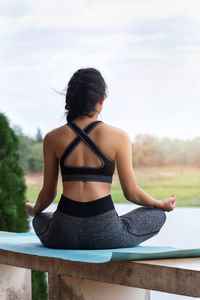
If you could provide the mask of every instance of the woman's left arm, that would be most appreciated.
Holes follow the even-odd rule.
[[[56,156],[54,149],[54,145],[51,133],[47,133],[44,139],[43,144],[44,169],[44,173],[43,186],[39,194],[36,202],[34,206],[31,205],[29,200],[26,202],[26,206],[27,214],[32,215],[38,214],[48,207],[53,201],[55,198],[57,193],[58,173],[58,159]]]

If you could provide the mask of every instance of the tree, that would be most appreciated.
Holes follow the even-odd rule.
[[[37,128],[37,131],[35,140],[39,143],[40,143],[44,140],[43,139],[40,128]]]
[[[25,204],[26,200],[25,195],[26,191],[26,187],[24,179],[24,174],[19,162],[19,155],[18,153],[19,141],[13,129],[10,128],[8,120],[4,114],[0,113],[0,230],[4,231],[19,232],[24,232],[29,230],[29,226],[28,217],[26,214]],[[36,271],[32,271],[32,278],[36,278],[32,284],[33,287],[37,285],[37,289],[32,289],[33,299],[38,300],[47,300],[47,286],[45,277],[45,273],[40,272],[39,277]],[[38,295],[38,290],[43,290],[42,295]]]
[[[18,146],[19,146],[17,137],[14,132],[9,126],[7,118],[2,114],[0,114],[0,222],[1,230],[7,230],[17,232],[23,232],[29,230],[27,215],[26,217],[25,204],[26,200],[25,199],[26,186],[24,180],[22,168],[19,164]]]

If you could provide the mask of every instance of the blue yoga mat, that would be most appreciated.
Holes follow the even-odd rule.
[[[143,260],[148,259],[174,258],[189,257],[200,257],[200,248],[192,249],[182,249],[170,247],[150,246],[139,246],[128,248],[104,249],[95,250],[61,249],[57,249],[45,248],[41,243],[35,233],[31,232],[27,233],[18,233],[0,234],[0,249],[8,250],[15,252],[41,256],[58,258],[66,260],[81,262],[94,263],[103,263],[111,261]]]

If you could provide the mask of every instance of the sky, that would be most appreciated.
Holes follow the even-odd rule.
[[[80,68],[87,67],[94,67],[101,72],[108,86],[108,96],[105,101],[99,119],[113,126],[118,127],[126,131],[134,142],[136,134],[148,134],[161,138],[166,137],[184,139],[192,139],[200,136],[200,86],[199,82],[200,74],[200,1],[196,0],[87,0],[47,0],[20,0],[16,1],[8,0],[0,0],[0,37],[1,41],[0,54],[0,111],[6,114],[12,126],[18,125],[22,127],[24,134],[34,137],[39,127],[43,135],[55,128],[64,125],[66,121],[64,112],[65,98],[56,91],[63,91],[73,73]]]

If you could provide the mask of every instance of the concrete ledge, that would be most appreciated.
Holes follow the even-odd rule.
[[[31,270],[5,265],[1,265],[0,263],[0,299],[3,300],[11,299],[20,300],[31,300]]]
[[[135,261],[113,262],[94,264],[90,263],[74,262],[55,258],[51,258],[17,253],[5,250],[0,250],[0,263],[3,264],[46,272],[53,273],[55,277],[58,276],[64,275],[76,278],[80,278],[89,280],[126,286],[144,289],[153,290],[170,293],[195,297],[200,297],[200,258],[170,259],[155,260]]]
[[[30,284],[30,270],[25,269],[29,269],[48,272],[49,294],[49,300],[103,300],[107,298],[114,300],[122,299],[149,300],[150,298],[149,290],[152,290],[200,298],[200,258],[159,259],[155,260],[131,261],[124,261],[101,263],[96,264],[92,263],[75,262],[54,258],[19,253],[0,249],[0,279],[1,283],[0,295],[2,300],[7,299],[8,293],[6,294],[5,283],[9,274],[11,279],[8,291],[14,291],[16,295],[15,299],[21,299],[21,289],[16,290],[16,277],[21,271],[22,277],[21,286],[26,286],[26,293],[24,293],[26,300],[31,299]]]

